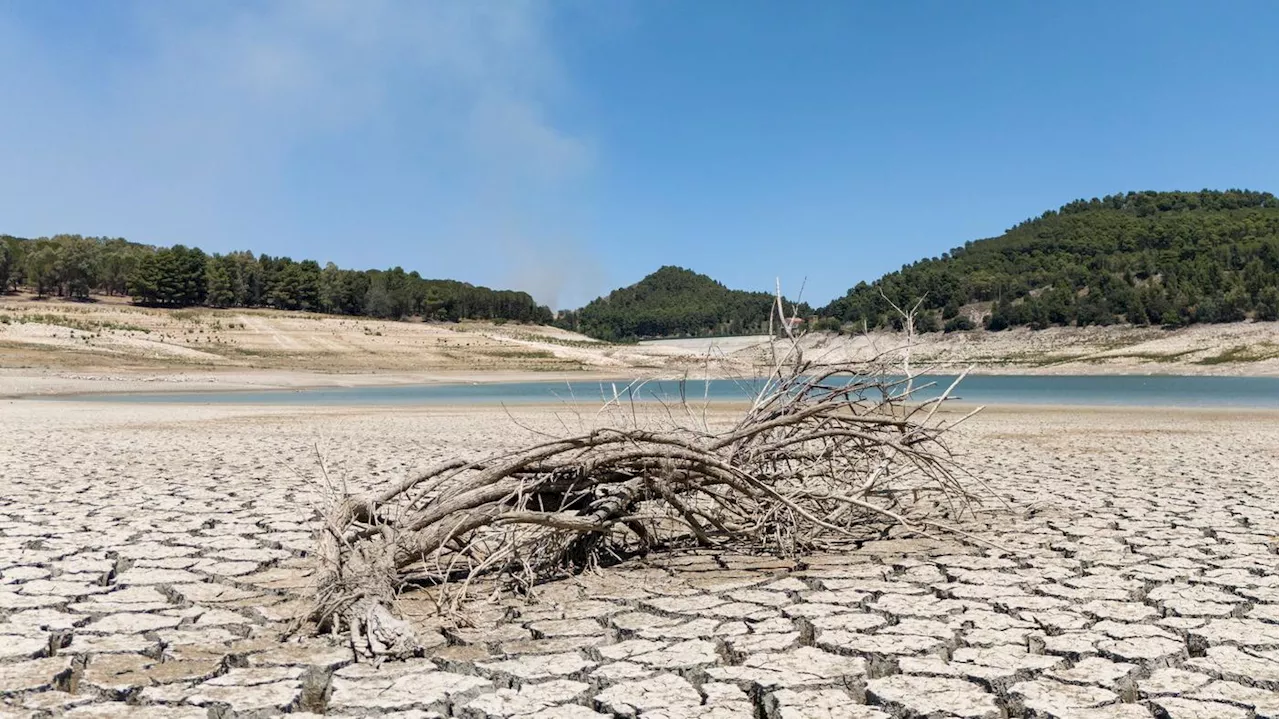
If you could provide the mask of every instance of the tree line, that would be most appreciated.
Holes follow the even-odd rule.
[[[1133,192],[1075,201],[1014,226],[998,237],[969,242],[937,257],[920,260],[870,283],[862,282],[821,310],[800,305],[800,315],[818,329],[899,328],[901,320],[889,302],[906,307],[924,297],[916,327],[922,331],[1124,323],[1167,326],[1277,318],[1280,219],[1274,194],[1242,190],[1194,192]],[[489,289],[451,280],[428,279],[400,268],[359,271],[249,252],[210,254],[180,245],[159,248],[112,238],[60,235],[36,240],[0,235],[0,290],[26,287],[40,295],[84,299],[95,293],[130,296],[139,304],[169,307],[263,307],[388,318],[418,317],[434,320],[480,319],[548,323],[612,342],[657,337],[753,334],[767,330],[774,300],[770,293],[733,290],[706,276],[675,266],[664,266],[636,284],[555,316],[524,292]]]
[[[1270,193],[1235,190],[1203,192],[1134,192],[1076,201],[1023,222],[995,238],[970,242],[938,257],[921,260],[870,283],[861,283],[818,312],[830,322],[856,327],[898,327],[900,320],[885,298],[901,306],[925,298],[917,325],[925,331],[968,329],[980,324],[991,330],[1027,326],[1132,324],[1178,326],[1194,323],[1277,319],[1278,214],[1276,197]]]
[[[140,305],[167,307],[261,307],[396,319],[413,316],[434,320],[476,319],[550,323],[553,313],[524,292],[492,289],[452,280],[426,279],[417,272],[396,267],[386,270],[348,270],[329,263],[322,267],[315,261],[240,252],[207,254],[198,248],[179,245],[158,248],[113,238],[61,235],[34,239],[0,236],[0,290],[27,288],[39,295],[86,300],[93,294],[129,296]]]

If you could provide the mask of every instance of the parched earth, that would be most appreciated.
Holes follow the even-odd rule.
[[[964,529],[1017,551],[1010,554],[959,541],[894,535],[839,553],[788,561],[765,556],[691,553],[637,560],[541,588],[533,602],[509,599],[471,605],[461,627],[436,618],[430,594],[411,595],[401,607],[428,643],[424,658],[381,665],[353,664],[344,646],[322,638],[281,643],[278,638],[304,605],[315,507],[322,497],[321,457],[331,482],[357,487],[398,478],[446,454],[482,452],[526,439],[511,420],[498,410],[336,410],[118,405],[17,401],[0,404],[0,716],[139,717],[338,716],[707,719],[877,719],[888,717],[1240,718],[1277,716],[1277,446],[1275,413],[999,411],[981,417],[958,438],[976,475],[1006,500],[965,523]],[[559,421],[546,409],[525,421],[555,428]]]

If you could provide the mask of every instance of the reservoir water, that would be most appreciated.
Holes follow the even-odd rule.
[[[758,381],[726,380],[649,381],[638,389],[628,390],[626,381],[518,382],[326,388],[295,390],[102,394],[72,396],[61,399],[81,401],[211,404],[338,405],[525,404],[567,402],[598,402],[617,394],[637,401],[676,400],[683,396],[696,401],[732,402],[748,400],[759,386]],[[958,401],[975,404],[1014,404],[1079,406],[1277,408],[1280,379],[1273,377],[1125,376],[992,376],[968,376],[953,394]],[[914,395],[921,400],[936,396],[952,382],[953,376],[936,375],[917,378],[916,385],[935,383]]]

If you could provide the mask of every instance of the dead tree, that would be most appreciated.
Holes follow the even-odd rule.
[[[616,412],[611,424],[475,461],[452,459],[370,495],[338,497],[329,511],[317,552],[321,565],[312,619],[321,630],[348,631],[356,651],[377,659],[411,653],[416,645],[410,628],[393,614],[394,599],[409,583],[459,587],[480,576],[506,576],[529,586],[546,577],[587,567],[603,556],[683,543],[794,555],[873,535],[894,524],[921,532],[940,527],[922,508],[943,509],[950,517],[962,512],[976,499],[962,482],[943,438],[950,426],[936,412],[955,385],[927,402],[912,397],[911,376],[899,374],[897,356],[870,363],[828,363],[806,360],[779,298],[774,311],[779,329],[761,385],[738,422],[714,430],[688,399],[664,407],[665,427],[646,427],[633,412]]]

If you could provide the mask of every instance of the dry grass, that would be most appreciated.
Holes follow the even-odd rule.
[[[100,367],[114,369],[131,367],[188,369],[194,367],[308,370],[321,372],[410,371],[473,369],[548,371],[583,369],[580,346],[602,346],[559,330],[513,325],[497,326],[484,323],[448,324],[392,321],[267,310],[165,309],[143,308],[117,302],[85,304],[7,296],[0,299],[0,346],[5,347],[0,367]]]

